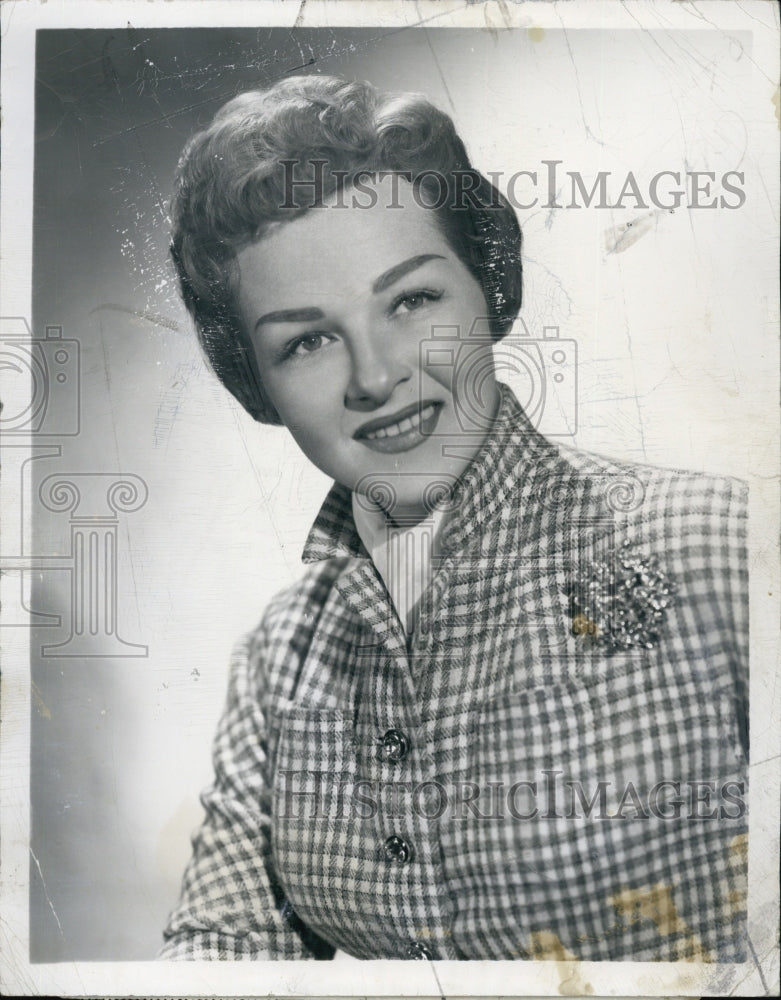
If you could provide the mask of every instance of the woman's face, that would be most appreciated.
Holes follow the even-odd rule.
[[[415,203],[410,184],[397,178],[396,198],[387,178],[376,185],[377,201],[371,208],[352,204],[349,190],[341,203],[313,210],[277,228],[238,253],[238,305],[241,319],[251,339],[267,396],[305,454],[321,470],[345,486],[365,493],[371,485],[386,486],[397,500],[384,504],[391,514],[413,518],[426,515],[426,489],[436,482],[452,482],[462,473],[482,443],[498,402],[487,320],[488,310],[481,287],[441,234],[434,212]]]

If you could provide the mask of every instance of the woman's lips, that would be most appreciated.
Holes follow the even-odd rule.
[[[422,405],[415,405],[404,410],[391,422],[375,421],[365,425],[355,435],[358,440],[372,450],[385,453],[394,453],[406,451],[418,446],[432,433],[436,427],[442,407],[441,402],[430,402]]]

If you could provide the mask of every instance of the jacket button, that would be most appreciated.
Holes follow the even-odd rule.
[[[400,731],[396,729],[389,729],[380,740],[380,755],[381,759],[387,762],[396,763],[402,760],[408,754],[410,745],[406,736]]]
[[[411,860],[413,851],[411,845],[404,839],[396,835],[392,835],[385,840],[384,851],[386,859],[399,864],[403,864]]]
[[[415,941],[410,943],[407,947],[405,953],[405,957],[408,959],[421,960],[432,960],[433,956],[429,948],[423,943]]]

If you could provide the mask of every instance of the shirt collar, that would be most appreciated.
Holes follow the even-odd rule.
[[[358,533],[384,585],[406,634],[411,633],[419,602],[431,583],[435,570],[437,538],[449,512],[441,507],[433,510],[424,518],[413,525],[396,524],[388,518],[382,508],[366,496],[352,493],[352,513]]]
[[[358,498],[354,492],[352,496],[351,509],[356,530],[366,550],[373,555],[377,548],[387,543],[389,531],[406,531],[420,534],[427,532],[437,535],[449,511],[442,508],[434,508],[428,516],[411,526],[397,525],[388,519],[382,508],[366,496]]]
[[[496,418],[483,444],[463,474],[456,489],[457,495],[448,499],[447,506],[454,511],[448,522],[447,536],[451,545],[463,540],[499,512],[518,483],[524,469],[539,468],[541,463],[561,460],[558,451],[533,426],[526,416],[511,389],[500,382],[500,403]],[[305,564],[336,557],[368,558],[369,553],[361,538],[354,519],[351,490],[335,483],[326,497],[305,544],[302,558]]]

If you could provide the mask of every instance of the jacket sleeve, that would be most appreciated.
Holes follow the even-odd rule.
[[[165,943],[158,956],[162,959],[295,959],[332,958],[334,949],[307,929],[292,910],[275,876],[272,857],[266,720],[262,703],[259,671],[263,671],[263,628],[238,642],[232,655],[227,703],[216,733],[213,756],[214,782],[201,798],[206,814],[203,824],[192,838],[193,853],[184,874],[180,897],[164,932]]]
[[[729,496],[728,519],[728,529],[722,537],[721,544],[727,558],[726,574],[729,584],[730,605],[729,610],[729,619],[733,641],[733,650],[735,706],[741,743],[747,759],[749,752],[749,580],[748,555],[748,486],[739,480],[732,480]]]
[[[683,610],[690,628],[699,632],[702,648],[724,654],[718,668],[725,673],[711,678],[721,692],[720,709],[728,720],[744,756],[748,755],[749,587],[747,550],[748,486],[735,478],[687,475],[676,484],[677,495],[671,498],[668,507],[674,514],[678,509],[684,515],[675,521],[674,536],[684,564],[686,600]],[[712,666],[706,657],[701,666],[706,670]]]

